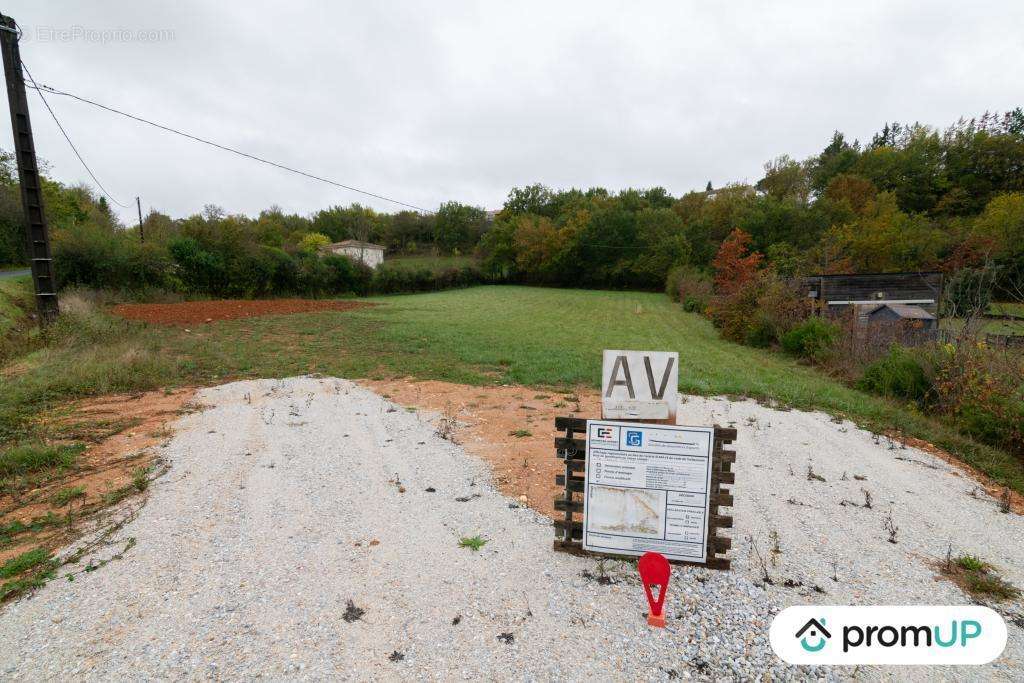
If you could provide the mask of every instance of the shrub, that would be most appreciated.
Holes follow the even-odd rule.
[[[928,395],[932,388],[923,364],[913,352],[903,347],[893,345],[886,356],[869,365],[857,385],[860,389],[883,396],[921,401]]]
[[[1024,455],[1024,358],[1018,353],[993,349],[973,344],[965,344],[959,347],[949,345],[939,348],[932,363],[935,367],[934,393],[930,407],[936,412],[946,415],[960,431],[984,443],[1005,449],[1018,455]]]
[[[789,354],[816,362],[823,362],[830,356],[841,332],[838,326],[819,317],[811,317],[791,329],[781,336],[781,343],[784,350]]]
[[[758,299],[761,289],[761,279],[756,277],[730,288],[728,292],[715,297],[709,308],[709,312],[712,323],[721,331],[722,336],[729,340],[745,344],[752,336],[756,336],[754,329],[757,323]]]
[[[708,276],[692,266],[678,266],[671,269],[666,276],[665,289],[666,293],[672,301],[682,302],[684,310],[691,312],[701,312],[706,308],[712,296],[712,284]]]
[[[962,269],[949,277],[944,290],[943,315],[950,317],[982,316],[988,308],[991,301],[997,273],[996,269]]]

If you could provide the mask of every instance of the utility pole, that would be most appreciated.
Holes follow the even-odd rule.
[[[142,215],[141,210],[141,204],[140,199],[137,195],[136,199],[138,214],[139,226],[140,242],[144,242],[144,231]]]
[[[26,221],[28,253],[30,260],[40,324],[44,326],[56,319],[59,311],[48,230],[43,207],[42,191],[32,133],[19,49],[17,25],[12,18],[0,14],[0,48],[2,52],[11,118],[15,153],[20,181],[22,203]]]

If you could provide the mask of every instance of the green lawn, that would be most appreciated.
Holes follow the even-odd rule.
[[[996,314],[1009,314],[1017,316],[1024,317],[1024,303],[992,303],[989,307],[989,312]]]
[[[370,299],[378,306],[349,312],[327,312],[230,321],[198,326],[190,333],[178,328],[147,327],[98,314],[81,318],[66,315],[54,335],[58,341],[23,358],[21,372],[7,381],[8,387],[0,395],[0,440],[32,436],[27,420],[36,408],[50,406],[72,397],[197,382],[207,384],[237,377],[278,377],[313,372],[352,378],[404,375],[476,384],[507,382],[541,386],[600,385],[601,351],[606,348],[672,350],[680,353],[680,390],[691,393],[753,396],[800,408],[817,408],[848,417],[873,430],[898,428],[948,449],[998,479],[1024,492],[1024,466],[1012,457],[959,436],[953,429],[908,407],[859,392],[777,354],[724,342],[704,318],[684,312],[661,294],[548,289],[505,286]]]
[[[415,255],[413,256],[397,256],[392,258],[385,256],[385,265],[396,269],[407,270],[426,269],[436,273],[452,268],[461,268],[473,265],[477,262],[472,256],[447,256]]]

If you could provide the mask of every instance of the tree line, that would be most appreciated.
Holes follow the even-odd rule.
[[[331,207],[303,216],[272,207],[253,217],[231,214],[210,204],[200,214],[178,219],[153,211],[143,220],[144,244],[137,226],[121,225],[104,200],[83,187],[67,187],[44,177],[44,196],[61,281],[99,286],[124,286],[174,283],[187,273],[190,282],[207,281],[206,293],[272,294],[294,286],[295,272],[319,268],[324,243],[354,238],[383,244],[391,254],[422,253],[477,255],[483,277],[491,281],[600,288],[661,288],[670,269],[684,266],[708,272],[724,240],[737,228],[749,237],[748,248],[783,278],[818,272],[873,272],[940,269],[952,272],[984,268],[996,273],[994,288],[1019,287],[1024,276],[1024,111],[1018,110],[960,120],[942,131],[920,124],[887,124],[867,142],[850,141],[837,131],[818,154],[801,161],[783,155],[766,163],[761,179],[672,196],[665,188],[610,190],[602,188],[555,190],[539,184],[512,189],[500,211],[493,217],[482,209],[454,201],[443,203],[433,215],[409,211],[386,214],[358,204]],[[11,156],[4,154],[0,162],[0,264],[24,262],[23,230],[16,177]]]

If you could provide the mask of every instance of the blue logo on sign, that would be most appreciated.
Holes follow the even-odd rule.
[[[627,431],[626,436],[626,444],[629,446],[638,447],[642,446],[642,432],[638,431]]]

